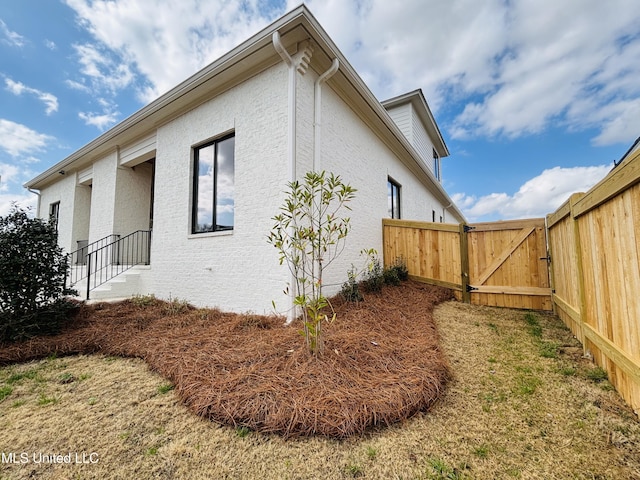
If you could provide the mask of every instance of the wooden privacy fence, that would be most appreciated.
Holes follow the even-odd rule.
[[[410,277],[416,280],[452,288],[458,299],[479,305],[548,310],[552,309],[544,219],[536,219],[460,225],[385,219],[383,223],[383,253],[385,265],[391,264],[400,256],[406,262]]]
[[[607,371],[609,379],[621,395],[636,411],[640,413],[640,149],[632,154],[603,180],[588,192],[575,194],[555,212],[542,219],[456,225],[398,220],[383,220],[383,250],[385,267],[391,264],[399,257],[403,258],[413,279],[454,289],[458,299],[475,304],[530,309],[554,310],[582,343],[586,352],[592,354],[596,363]]]
[[[636,411],[640,410],[640,151],[636,151],[604,179],[587,193],[576,193],[555,212],[547,217],[550,252],[552,259],[553,306],[556,312],[582,343],[586,351],[592,354],[596,363],[607,371],[609,379],[621,395]]]

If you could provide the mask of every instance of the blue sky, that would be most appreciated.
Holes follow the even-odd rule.
[[[640,11],[635,0],[486,0],[398,0],[314,0],[305,2],[380,101],[422,87],[452,155],[443,160],[443,185],[470,221],[477,221],[542,216],[552,211],[574,191],[585,191],[602,178],[640,134]],[[294,1],[154,0],[25,0],[0,3],[0,214],[6,213],[12,200],[35,206],[35,196],[22,189],[23,183],[64,158],[297,5]]]

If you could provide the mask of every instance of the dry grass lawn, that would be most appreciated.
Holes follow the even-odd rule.
[[[149,369],[143,360],[99,355],[80,355],[21,363],[0,368],[0,453],[28,454],[29,464],[0,463],[0,479],[43,478],[159,478],[338,479],[361,478],[384,479],[500,479],[504,478],[577,479],[640,479],[640,423],[593,364],[582,357],[582,350],[556,316],[473,306],[447,301],[436,308],[434,315],[453,377],[441,399],[429,410],[402,422],[341,441],[320,437],[289,439],[216,424],[197,416],[186,408],[169,382]],[[83,464],[34,464],[32,454],[65,454],[70,452],[98,462]]]

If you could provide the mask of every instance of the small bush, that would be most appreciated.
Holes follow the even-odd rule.
[[[353,266],[347,273],[348,277],[347,281],[342,285],[341,293],[345,300],[352,302],[358,302],[363,300],[357,280],[357,274]]]
[[[371,263],[369,270],[365,273],[363,282],[363,288],[368,292],[378,292],[381,290],[384,283],[384,272],[382,267],[378,258],[374,258]]]
[[[0,341],[13,341],[37,335],[57,333],[60,325],[74,305],[65,300],[65,296],[77,293],[65,287],[68,267],[68,258],[57,244],[57,233],[53,224],[38,218],[31,218],[26,211],[14,205],[8,215],[0,218]]]
[[[173,316],[182,314],[188,312],[192,308],[188,301],[170,297],[168,301],[163,306],[163,310],[166,315]]]
[[[384,270],[383,275],[384,284],[387,285],[396,286],[400,285],[401,280],[400,280],[398,272],[393,266]]]
[[[400,281],[407,281],[409,277],[408,269],[404,258],[401,256],[397,257],[394,263],[390,268],[395,271]]]
[[[154,294],[147,295],[143,295],[137,294],[130,298],[131,303],[137,307],[142,308],[157,305],[158,301]]]

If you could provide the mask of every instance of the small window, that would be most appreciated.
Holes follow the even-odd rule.
[[[433,169],[434,175],[438,181],[441,181],[441,165],[439,156],[437,152],[433,148]]]
[[[432,210],[432,222],[435,223],[436,221],[436,214],[435,210]]]
[[[400,185],[393,181],[392,179],[388,178],[388,216],[393,219],[401,219],[400,210]]]
[[[194,148],[194,165],[192,211],[192,233],[201,233],[230,230],[234,228],[234,163],[235,137],[231,135],[198,147]]]
[[[440,223],[443,223],[443,216],[440,216],[439,219],[440,219]]]
[[[49,206],[49,221],[54,227],[57,234],[58,231],[59,211],[60,209],[60,201],[52,203]]]

